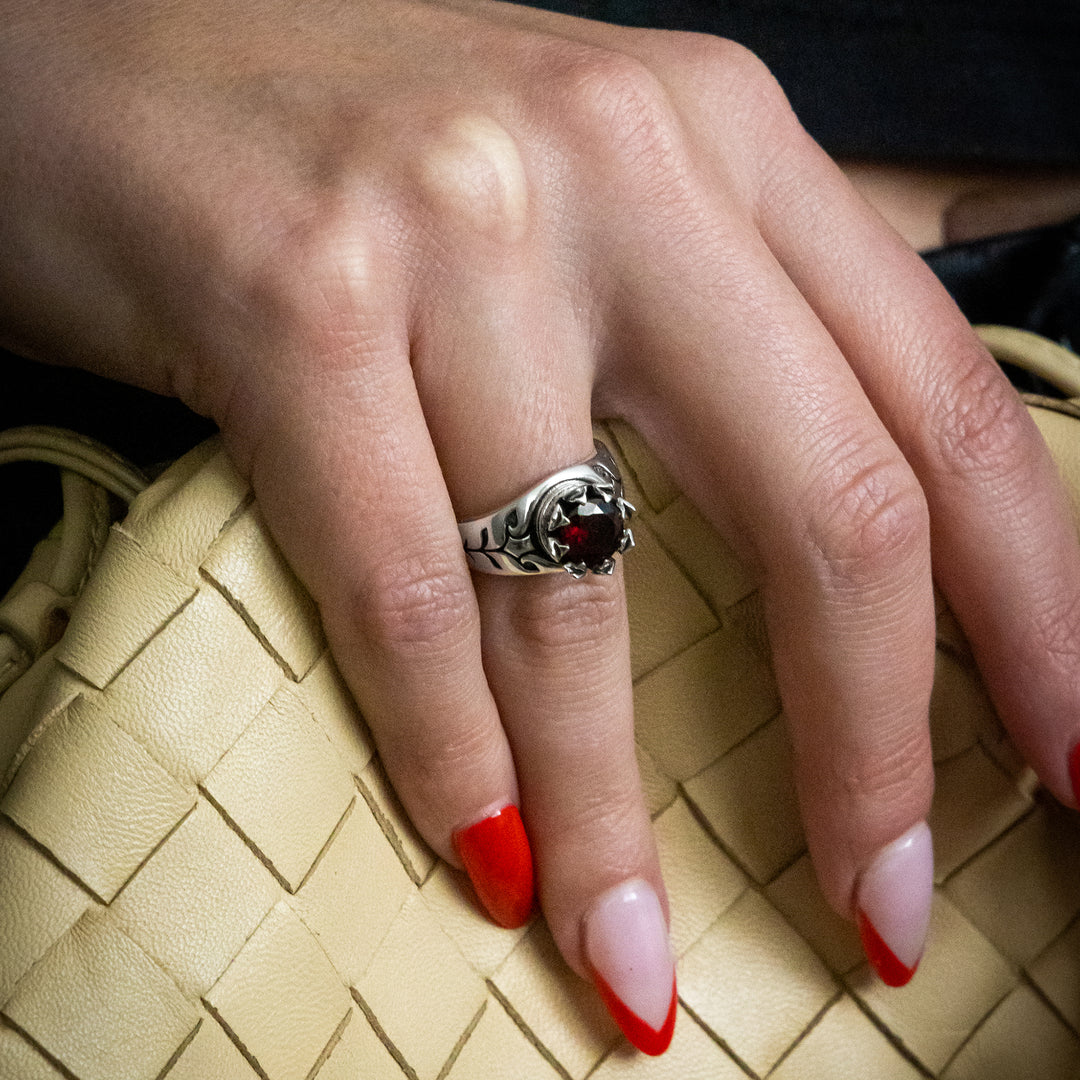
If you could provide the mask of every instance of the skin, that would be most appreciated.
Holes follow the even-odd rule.
[[[968,169],[902,165],[863,161],[841,162],[846,176],[857,189],[916,250],[924,250],[998,234],[1049,226],[1080,214],[1080,174],[1074,169],[1049,170],[1025,168]]]
[[[737,547],[762,582],[810,847],[828,901],[850,917],[858,875],[878,851],[927,814],[933,782],[927,722],[934,644],[933,574],[966,629],[999,711],[1042,780],[1072,806],[1065,757],[1080,734],[1080,558],[1052,464],[1018,400],[934,278],[802,130],[769,73],[744,49],[716,38],[627,30],[494,3],[336,0],[69,4],[0,0],[0,333],[9,348],[47,361],[75,364],[178,397],[219,422],[236,466],[251,479],[272,533],[318,602],[338,661],[370,724],[397,790],[423,836],[452,863],[451,833],[507,801],[520,802],[537,861],[543,908],[566,960],[583,972],[579,924],[593,898],[620,881],[642,876],[664,895],[636,770],[622,579],[470,577],[454,523],[502,504],[555,469],[591,455],[591,416],[624,416],[644,434],[703,512]]]

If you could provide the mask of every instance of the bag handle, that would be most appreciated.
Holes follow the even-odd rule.
[[[137,468],[100,442],[64,429],[44,426],[26,426],[0,432],[0,465],[18,462],[40,462],[60,467],[64,514],[59,524],[35,548],[26,567],[0,603],[0,694],[4,693],[63,634],[71,605],[82,587],[104,543],[111,518],[108,496],[114,495],[127,505],[149,482]]]
[[[1005,325],[980,325],[975,327],[980,338],[999,363],[1008,363],[1041,378],[1059,390],[1069,399],[1080,397],[1080,357],[1069,349],[1037,333]]]

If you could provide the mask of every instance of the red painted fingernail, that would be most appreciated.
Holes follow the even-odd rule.
[[[598,898],[585,918],[583,946],[589,972],[606,1007],[629,1041],[642,1052],[654,1056],[664,1053],[672,1041],[677,1007],[677,993],[674,967],[663,910],[654,889],[644,880],[634,879],[613,887]]]
[[[889,986],[900,987],[909,982],[916,972],[924,949],[929,926],[933,893],[933,855],[931,833],[925,822],[920,822],[897,839],[880,850],[859,879],[856,909],[856,918],[863,947],[869,961],[883,981]]]
[[[493,920],[500,926],[513,929],[524,925],[530,918],[534,907],[535,889],[534,870],[531,849],[518,808],[511,803],[500,810],[453,834],[452,841],[481,902]]]
[[[1074,796],[1077,806],[1080,807],[1080,743],[1077,743],[1073,748],[1068,757],[1068,769]]]

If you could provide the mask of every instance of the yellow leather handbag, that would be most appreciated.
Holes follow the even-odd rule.
[[[627,560],[639,757],[670,895],[680,1008],[672,1048],[655,1060],[630,1050],[590,988],[564,967],[541,918],[517,931],[498,929],[479,913],[463,877],[437,860],[408,825],[328,652],[313,606],[265,533],[257,506],[214,440],[196,448],[134,498],[124,520],[108,529],[108,496],[132,497],[140,478],[92,446],[39,432],[11,437],[0,456],[43,456],[64,468],[67,515],[0,607],[0,1070],[0,1080],[709,1080],[918,1080],[1076,1080],[1080,1065],[1080,818],[1042,795],[1002,734],[956,622],[940,609],[933,723],[938,786],[932,816],[937,876],[930,942],[915,980],[890,990],[868,972],[854,929],[827,910],[813,880],[795,803],[781,712],[754,584],[630,429],[613,422],[600,433],[616,451],[637,516],[635,556]],[[1031,335],[997,329],[985,333],[999,357],[1024,364],[1080,400],[1080,358]],[[1070,400],[1030,403],[1074,496],[1080,497],[1080,408]]]

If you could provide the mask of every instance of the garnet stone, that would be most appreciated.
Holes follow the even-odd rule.
[[[593,571],[598,571],[621,547],[625,523],[623,512],[615,501],[578,502],[560,501],[560,507],[568,521],[551,529],[549,534],[554,541],[565,546],[569,550],[559,559],[562,564],[581,564]]]

